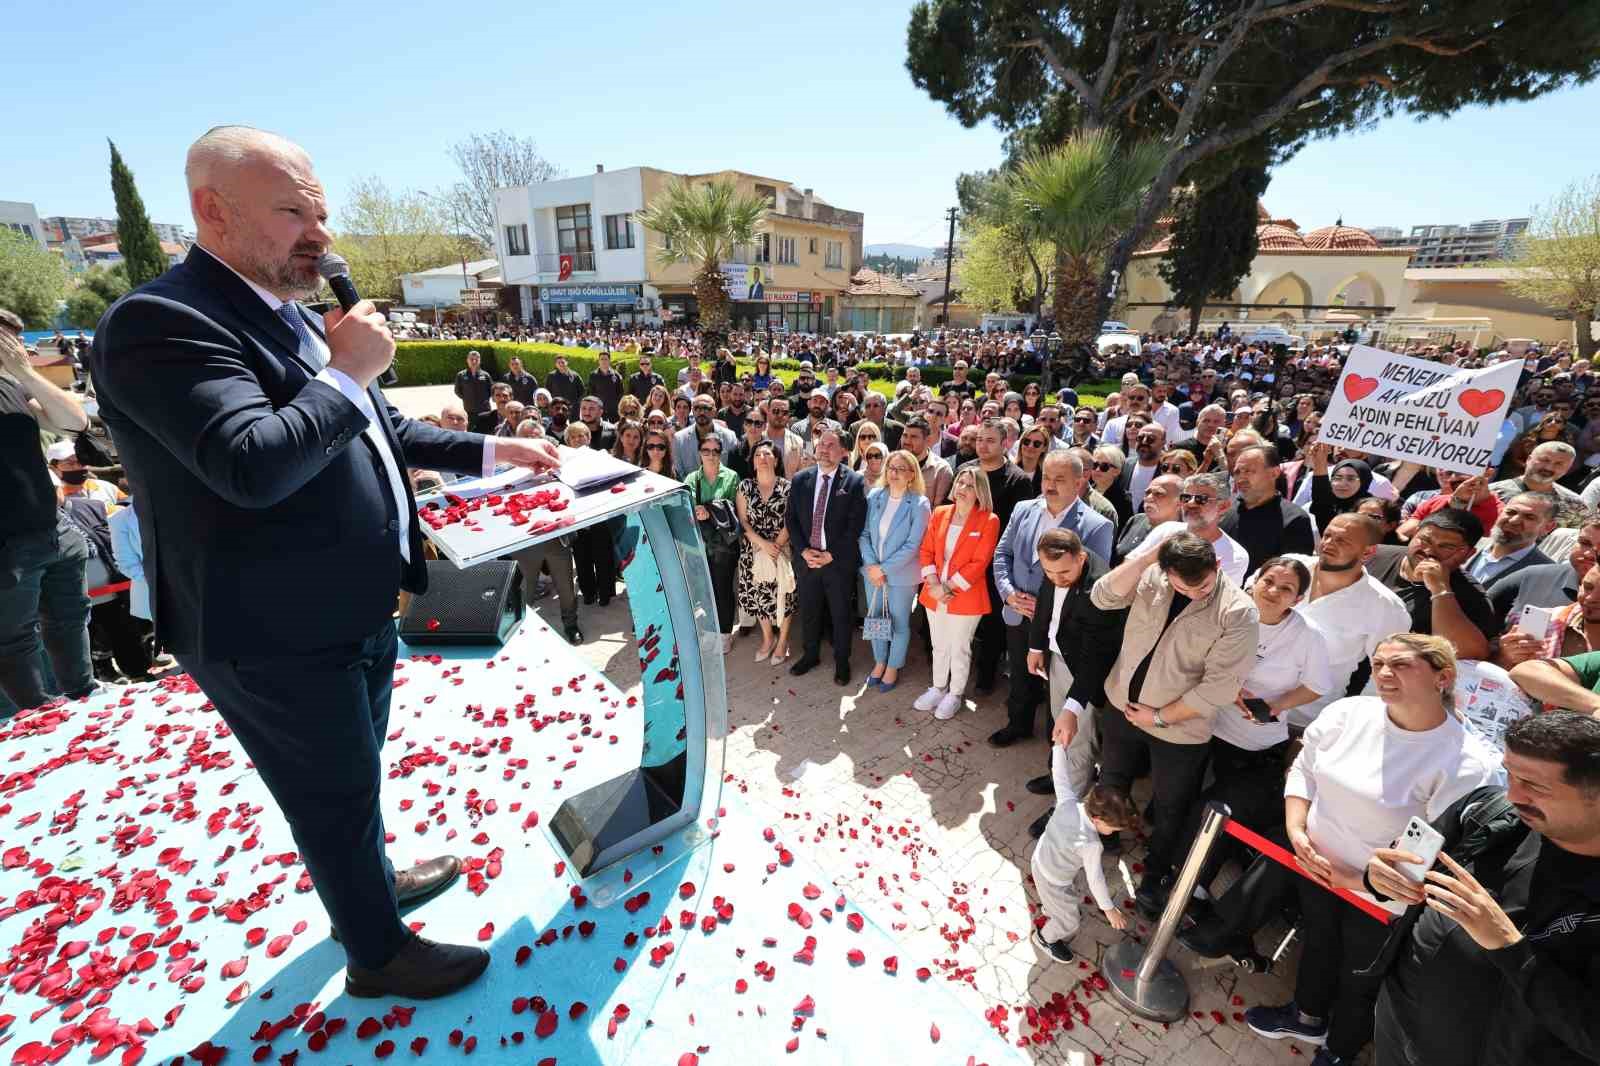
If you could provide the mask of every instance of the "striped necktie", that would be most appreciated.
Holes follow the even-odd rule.
[[[277,307],[277,314],[290,328],[296,336],[298,348],[297,353],[315,372],[324,368],[324,362],[313,336],[297,303],[293,301],[286,301]]]

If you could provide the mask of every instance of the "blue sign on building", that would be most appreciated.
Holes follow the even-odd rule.
[[[635,285],[575,284],[571,285],[545,285],[540,287],[540,302],[548,304],[632,304],[640,297],[640,287]]]

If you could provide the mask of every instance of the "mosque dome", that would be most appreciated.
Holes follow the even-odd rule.
[[[1259,249],[1303,249],[1307,247],[1307,242],[1295,229],[1277,222],[1268,222],[1258,226],[1257,231]]]
[[[1375,250],[1380,248],[1378,241],[1367,231],[1361,228],[1343,225],[1341,222],[1314,230],[1305,236],[1304,241],[1305,246],[1312,249],[1327,250]]]

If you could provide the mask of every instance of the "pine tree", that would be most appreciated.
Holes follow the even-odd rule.
[[[159,276],[168,269],[168,261],[146,212],[132,175],[113,142],[108,140],[111,155],[110,170],[118,222],[117,229],[118,243],[129,282],[135,288]]]

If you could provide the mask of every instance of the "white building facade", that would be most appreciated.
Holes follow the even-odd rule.
[[[645,206],[643,168],[634,167],[529,185],[498,189],[495,194],[497,221],[496,246],[504,285],[521,287],[524,321],[563,322],[616,319],[626,322],[658,322],[659,294],[647,281],[645,235],[630,216]],[[533,288],[540,306],[535,313]]]
[[[47,247],[45,231],[34,204],[29,202],[0,201],[0,225],[32,239],[42,248]]]
[[[463,267],[459,262],[452,264],[401,276],[404,306],[415,308],[443,308],[459,306],[463,303],[462,291],[497,285],[500,279],[500,267],[497,259],[470,261]]]

